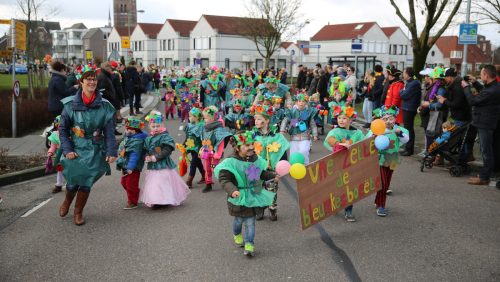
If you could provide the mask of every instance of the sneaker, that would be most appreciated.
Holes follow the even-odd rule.
[[[234,242],[238,247],[244,247],[244,240],[242,234],[238,234],[233,236]]]
[[[377,210],[377,215],[381,217],[385,217],[387,215],[385,209],[383,207],[379,207]]]
[[[390,195],[394,192],[390,189],[388,189],[386,192],[387,195]]]
[[[245,243],[244,248],[244,253],[243,253],[245,256],[252,257],[254,256],[254,245],[250,243]]]
[[[345,218],[347,222],[355,222],[356,220],[354,216],[353,217],[352,212],[346,212],[345,214]]]
[[[129,210],[138,208],[138,205],[136,204],[128,204],[122,209],[127,210]]]

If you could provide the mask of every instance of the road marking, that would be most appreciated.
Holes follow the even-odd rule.
[[[36,206],[21,216],[23,218],[28,216],[40,208],[51,200],[53,198],[50,198],[41,203]]]

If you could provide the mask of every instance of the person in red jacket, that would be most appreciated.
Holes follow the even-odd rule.
[[[390,82],[386,97],[385,104],[386,107],[396,106],[400,111],[396,118],[396,124],[403,124],[403,111],[401,111],[402,101],[400,94],[400,92],[404,87],[404,82],[400,79],[401,71],[393,67],[387,71],[388,75],[388,79]]]

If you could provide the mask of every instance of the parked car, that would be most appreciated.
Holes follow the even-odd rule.
[[[4,74],[8,74],[9,72],[9,66],[6,64],[0,63],[0,73]]]
[[[15,64],[15,73],[18,74],[27,74],[28,72],[27,66],[23,64]],[[12,73],[12,63],[9,67],[9,73]]]

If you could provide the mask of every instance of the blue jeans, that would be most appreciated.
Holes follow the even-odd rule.
[[[372,121],[373,103],[372,101],[371,101],[367,98],[364,99],[363,108],[363,116],[365,117],[366,123],[371,123]]]
[[[91,187],[82,186],[76,185],[66,185],[66,190],[69,192],[75,192],[79,191],[86,192],[90,192],[91,188]]]
[[[244,242],[247,243],[254,244],[255,230],[255,220],[256,220],[255,216],[253,217],[234,217],[233,226],[233,234],[236,235],[241,234],[243,225],[245,225]]]
[[[481,153],[483,160],[483,166],[481,169],[479,176],[481,180],[489,180],[494,168],[493,137],[494,133],[494,129],[478,129],[479,141],[480,141]]]

